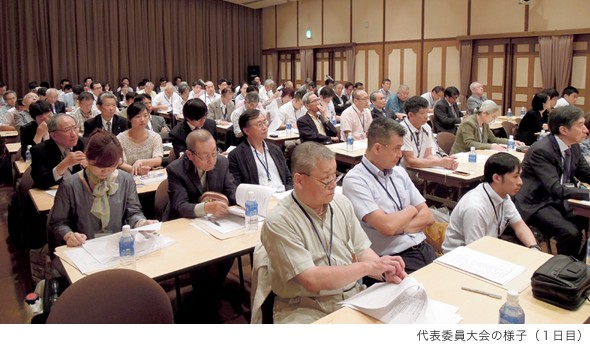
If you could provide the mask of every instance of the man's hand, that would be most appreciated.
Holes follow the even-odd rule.
[[[167,127],[161,127],[163,128],[159,131],[161,132],[165,132],[169,131]]]
[[[506,151],[506,145],[496,144],[492,144],[490,148],[493,150],[500,151]]]
[[[43,123],[39,124],[36,132],[36,135],[41,137],[47,133],[48,131],[48,127],[46,123],[47,122],[41,122]]]
[[[70,232],[64,236],[64,240],[65,240],[68,247],[76,247],[81,245],[85,243],[86,242],[87,236],[86,235],[75,232]]]
[[[387,282],[399,284],[408,275],[405,271],[405,264],[402,258],[398,256],[391,256],[387,255],[379,258],[380,259],[372,260],[371,262],[369,275],[376,277],[380,276],[385,275],[386,281]]]
[[[210,202],[206,203],[204,209],[207,214],[211,214],[217,217],[223,217],[227,215],[228,213],[228,208],[227,204],[224,203],[219,201],[212,201],[214,202]]]
[[[458,161],[457,161],[455,156],[448,156],[441,159],[441,166],[442,166],[447,169],[456,170],[458,167]]]
[[[515,146],[519,147],[520,146],[526,146],[526,144],[524,142],[518,141],[515,140]]]
[[[339,137],[331,137],[331,139],[333,143],[337,143],[341,141],[340,140]]]
[[[74,152],[70,152],[66,158],[63,160],[67,162],[69,168],[70,167],[71,167],[79,164],[86,168],[87,164],[87,160],[85,154],[81,151],[78,151]]]

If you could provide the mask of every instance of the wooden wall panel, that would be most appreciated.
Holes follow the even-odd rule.
[[[347,43],[351,42],[351,29],[350,14],[351,12],[350,1],[334,0],[323,0],[324,4],[323,33],[323,39],[324,45]]]
[[[495,101],[500,107],[500,112],[503,116],[505,112],[504,105],[506,98],[505,89],[506,76],[508,68],[505,61],[506,49],[510,40],[483,40],[474,42],[473,53],[472,76],[472,80],[480,82],[484,88],[484,95],[490,99]],[[466,96],[470,96],[470,91],[461,92],[466,94]]]
[[[276,9],[275,5],[270,7],[267,7],[262,10],[262,49],[265,50],[267,49],[276,48]]]
[[[404,84],[408,85],[410,89],[410,96],[421,94],[421,68],[422,60],[421,43],[419,42],[409,42],[389,44],[385,44],[384,69],[384,74],[383,78],[389,78],[391,81],[391,88],[392,92],[396,92],[400,84]],[[382,86],[379,83],[379,88]]]
[[[383,0],[352,0],[352,41],[358,43],[370,43],[383,41]]]
[[[521,108],[524,107],[528,111],[532,106],[532,99],[535,94],[544,88],[535,86],[535,59],[539,59],[539,54],[536,43],[539,41],[535,38],[512,40],[513,50],[514,73],[511,87],[512,93],[512,101],[505,108],[511,107],[514,115],[520,115]]]
[[[371,92],[381,88],[381,78],[383,75],[383,45],[364,45],[362,46],[357,46],[356,51],[355,74],[355,82],[360,82],[364,84],[366,91]]]
[[[442,41],[430,41],[424,43],[423,62],[422,90],[420,93],[433,90],[431,89],[440,84],[445,87],[454,86],[460,89],[459,62],[459,42],[455,40],[444,40]]]
[[[471,35],[508,33],[521,32],[525,31],[525,6],[519,5],[516,0],[471,0]]]
[[[579,35],[574,38],[574,53],[572,69],[572,86],[574,86],[580,91],[579,96],[576,102],[576,106],[580,107],[586,112],[590,112],[590,35]]]
[[[424,39],[449,38],[468,34],[468,0],[424,0],[425,7],[424,26]]]
[[[294,47],[298,46],[297,35],[297,20],[298,2],[290,2],[290,1],[285,4],[276,7],[277,9],[277,47]]]
[[[421,39],[422,16],[422,1],[386,0],[386,4],[385,41],[419,40]]]
[[[299,13],[298,17],[299,23],[299,46],[315,46],[322,45],[322,1],[314,0],[299,0]],[[306,38],[306,30],[312,30],[312,37],[309,39]],[[296,29],[296,26],[291,30]]]

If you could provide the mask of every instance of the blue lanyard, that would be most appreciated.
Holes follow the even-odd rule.
[[[329,203],[330,213],[331,211],[330,228],[330,241],[329,254],[326,249],[320,236],[310,216],[309,215],[302,206],[297,200],[294,196],[293,192],[292,191],[291,195],[293,199],[297,204],[303,212],[311,224],[322,247],[325,253],[328,260],[328,265],[331,266],[332,243],[333,239],[333,211],[331,206]]]
[[[501,230],[501,226],[503,219],[502,221],[503,216],[499,216],[495,206],[486,188],[485,189],[485,185],[486,184],[482,185],[484,190],[486,193],[494,211],[497,223],[498,229],[498,237],[500,237],[502,233]],[[500,205],[503,206],[503,203]]]
[[[268,181],[271,182],[271,178],[269,169],[265,143],[263,140],[263,152],[265,160],[265,162],[262,162],[262,161],[258,155],[258,153],[256,149],[250,144],[250,145],[253,150],[255,155],[259,161],[262,165],[266,172]]]
[[[361,124],[362,124],[363,130],[364,133],[365,129],[365,118],[361,111],[360,113],[357,113],[357,115]],[[355,111],[356,113],[356,110],[357,109],[353,108]],[[362,118],[361,120],[361,116],[362,114]]]
[[[416,137],[414,134],[411,130],[410,126],[407,121],[408,120],[404,120],[404,123],[407,125],[411,138],[414,142],[418,151],[418,153],[417,157],[419,158],[420,157],[422,138],[423,140],[423,136],[418,136],[421,138]],[[422,127],[419,131],[419,135],[422,130]]]
[[[361,162],[365,168],[374,178],[384,190],[392,201],[397,209],[398,212],[402,210],[402,206],[403,204],[400,196],[395,185],[392,180],[391,177],[389,178],[391,183],[393,186],[395,191],[398,198],[399,204],[395,201],[393,197],[389,192],[386,187],[379,180],[377,176],[378,175],[373,174],[369,169],[364,163],[365,162]]]

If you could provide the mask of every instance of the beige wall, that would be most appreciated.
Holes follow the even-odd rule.
[[[267,7],[262,10],[262,31],[263,29],[262,38],[262,46],[263,50],[274,48],[276,47],[276,11],[276,7]]]
[[[521,5],[515,0],[496,0],[492,1],[486,0],[471,0],[471,35],[490,34],[521,32],[525,31],[525,6]]]
[[[325,45],[347,43],[351,42],[351,34],[350,10],[350,1],[336,0],[324,0],[324,9],[323,13],[324,19],[324,28],[323,33]]]
[[[299,0],[299,46],[315,46],[322,45],[322,2],[315,0]],[[312,38],[307,40],[306,36],[306,30],[312,30]]]
[[[446,38],[459,36],[468,34],[467,28],[468,16],[468,0],[425,0],[424,23],[424,39]]]
[[[590,28],[590,23],[588,20],[590,17],[590,1],[584,0],[542,0],[535,1],[530,5],[529,12],[529,31],[536,31],[561,30],[569,29]]]
[[[386,36],[385,40],[388,41],[413,40],[421,40],[422,15],[422,1],[386,0]]]
[[[352,41],[358,43],[370,43],[383,41],[383,0],[352,0],[352,28],[353,32],[352,37]]]
[[[297,12],[298,2],[287,2],[286,4],[277,6],[277,47],[293,47],[298,46],[297,39],[297,23],[298,19]]]

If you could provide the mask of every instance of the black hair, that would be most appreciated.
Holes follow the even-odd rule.
[[[460,95],[460,93],[458,89],[456,87],[452,86],[451,87],[447,87],[445,90],[445,96],[449,97],[453,97],[459,95]]]
[[[242,131],[249,126],[249,122],[257,118],[261,115],[261,112],[257,109],[248,109],[243,112],[239,118],[239,126]],[[245,132],[244,134],[247,136]]]
[[[568,86],[563,90],[562,97],[565,97],[566,95],[570,95],[574,93],[579,94],[579,90],[572,86]]]
[[[194,121],[199,120],[207,116],[207,107],[205,103],[199,98],[195,98],[186,102],[183,108],[183,116],[188,120]]]
[[[532,101],[532,109],[537,111],[541,111],[543,110],[543,106],[549,99],[549,95],[543,92],[542,92],[535,94]]]
[[[551,113],[548,120],[548,124],[551,134],[556,135],[560,135],[560,127],[564,125],[567,129],[571,129],[572,125],[580,118],[584,116],[583,112],[580,108],[573,106],[570,105],[558,108],[555,108]]]
[[[34,103],[29,106],[29,112],[31,116],[33,119],[44,114],[52,111],[52,108],[50,103],[46,101],[42,100],[43,101],[38,101]]]
[[[428,109],[429,105],[428,101],[424,98],[420,96],[415,96],[408,99],[404,102],[404,109],[406,113],[407,114],[411,113],[415,114],[419,112],[421,108]]]
[[[499,152],[489,157],[484,166],[484,181],[488,183],[493,183],[493,176],[496,174],[502,176],[509,173],[516,171],[520,172],[521,168],[520,162],[518,158],[511,154],[503,152]]]

